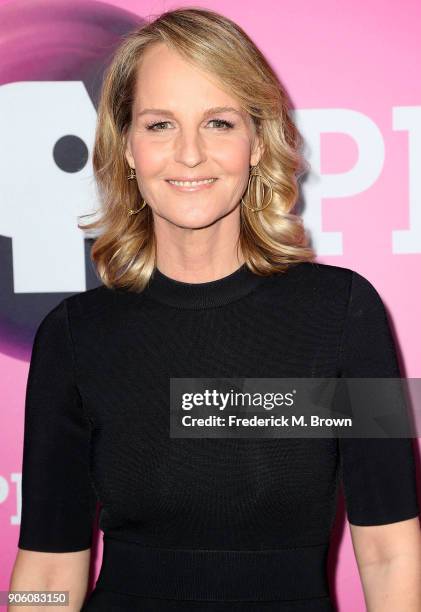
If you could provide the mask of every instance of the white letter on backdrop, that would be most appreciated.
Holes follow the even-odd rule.
[[[96,119],[96,111],[83,83],[79,81],[38,82],[34,81],[10,83],[0,87],[0,165],[2,172],[0,191],[0,234],[11,238],[13,251],[13,280],[15,293],[78,292],[86,289],[85,268],[84,234],[77,226],[77,215],[91,213],[97,205],[90,153],[92,149]],[[53,155],[55,144],[64,136],[72,136],[82,140],[89,152],[89,159],[79,171],[65,171],[58,166]]]
[[[385,156],[383,137],[377,125],[367,116],[359,112],[349,109],[304,109],[295,111],[294,116],[297,125],[305,140],[304,154],[311,166],[311,170],[303,181],[302,190],[305,205],[302,216],[306,227],[310,230],[313,245],[318,255],[343,255],[342,232],[322,232],[322,198],[344,198],[358,194],[372,186],[378,178],[382,170]],[[341,173],[321,174],[321,164],[320,137],[322,133],[343,133],[352,137],[358,146],[359,154],[358,161],[350,170]]]
[[[421,182],[420,178],[421,160],[421,106],[413,107],[399,107],[393,108],[393,130],[400,130],[408,132],[408,143],[409,149],[408,153],[409,175],[409,229],[399,230],[392,231],[392,251],[396,254],[408,254],[421,253]],[[402,204],[398,202],[398,207]]]

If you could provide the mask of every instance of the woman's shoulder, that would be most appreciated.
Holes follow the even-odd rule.
[[[310,277],[315,279],[335,281],[336,279],[341,280],[349,280],[354,272],[351,268],[343,267],[335,265],[312,261],[307,261],[293,265],[288,269],[291,273],[295,273],[301,276]]]
[[[76,320],[79,318],[91,318],[95,313],[104,312],[111,303],[113,298],[112,292],[102,285],[83,292],[73,294],[67,297],[62,299],[45,313],[39,322],[35,332],[35,340],[45,336],[50,338],[56,335],[59,337],[68,336],[72,320]]]
[[[304,292],[308,291],[313,292],[317,289],[322,290],[328,293],[332,291],[336,293],[344,291],[346,293],[351,285],[354,272],[352,269],[324,263],[314,262],[300,262],[289,267],[286,272],[276,275],[283,283],[283,278],[290,282],[294,285],[298,285]]]
[[[89,318],[117,311],[119,307],[123,308],[127,306],[127,302],[133,299],[140,300],[140,295],[121,289],[110,288],[102,284],[98,286],[69,296],[63,300],[66,305],[70,317],[74,319],[83,318]]]
[[[36,330],[36,335],[50,335],[54,333],[61,334],[67,329],[67,334],[80,323],[83,323],[83,329],[88,328],[93,330],[98,329],[97,324],[101,324],[105,320],[111,321],[118,313],[119,308],[125,309],[127,306],[126,301],[131,297],[128,291],[110,289],[103,285],[100,285],[91,289],[68,296],[59,301],[56,305],[46,312],[40,321]]]
[[[293,266],[289,269],[291,277],[295,276],[307,281],[319,282],[338,287],[340,286],[347,287],[351,291],[363,292],[367,293],[378,294],[374,284],[364,275],[351,268],[317,262],[302,262]]]
[[[287,281],[287,286],[294,287],[293,294],[297,289],[300,296],[306,300],[313,300],[318,303],[332,304],[333,302],[340,303],[345,303],[355,307],[363,304],[382,309],[383,301],[375,284],[362,274],[351,268],[316,262],[301,262],[289,267],[286,273],[282,273],[274,277],[273,286],[282,285]]]

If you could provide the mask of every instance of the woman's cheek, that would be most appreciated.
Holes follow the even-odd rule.
[[[163,149],[162,145],[160,146],[152,146],[145,144],[145,146],[139,146],[135,154],[136,165],[144,175],[150,175],[160,171],[162,164],[168,157],[167,151]]]
[[[226,143],[226,146],[219,146],[216,150],[215,156],[221,165],[225,168],[227,172],[234,173],[243,172],[245,167],[248,167],[250,156],[250,143],[242,138],[234,143]]]

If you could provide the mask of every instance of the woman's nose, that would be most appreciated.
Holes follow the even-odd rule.
[[[175,144],[175,161],[191,166],[198,164],[206,159],[205,144],[202,135],[196,130],[188,130],[180,133]]]

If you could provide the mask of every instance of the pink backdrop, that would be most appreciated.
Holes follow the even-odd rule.
[[[216,10],[235,20],[246,30],[267,56],[287,87],[294,104],[297,121],[305,137],[313,170],[303,189],[304,220],[313,237],[319,261],[355,269],[374,284],[386,304],[400,352],[402,374],[407,377],[421,377],[419,318],[421,303],[419,283],[421,255],[421,82],[419,75],[421,4],[416,0],[391,1],[321,0],[310,2],[299,0],[215,0],[204,2],[197,0],[192,4]],[[20,480],[24,401],[29,354],[14,349],[13,334],[0,344],[0,385],[1,403],[0,452],[0,535],[1,547],[0,590],[7,590],[18,537],[20,508]],[[365,609],[347,523],[341,506],[336,527],[336,542],[331,558],[331,566],[338,565],[331,584],[340,612],[359,612]],[[184,4],[159,1],[115,0],[110,4],[143,17]],[[11,203],[1,195],[13,193],[12,179],[4,173],[0,190],[0,234],[14,240],[14,225],[9,223]],[[0,160],[3,166],[23,170],[19,147],[27,144],[22,140],[17,147],[5,149],[0,134]],[[56,291],[80,291],[85,289],[72,280],[66,287],[66,268],[49,258],[50,274],[62,277]],[[11,104],[10,97],[1,98],[0,90],[0,116],[7,109],[8,119],[17,129],[22,118]],[[0,12],[7,4],[27,7],[31,2],[0,1]],[[101,558],[101,547],[98,543],[96,572]],[[19,209],[19,202],[13,201],[14,210]],[[51,282],[47,291],[55,291]]]

